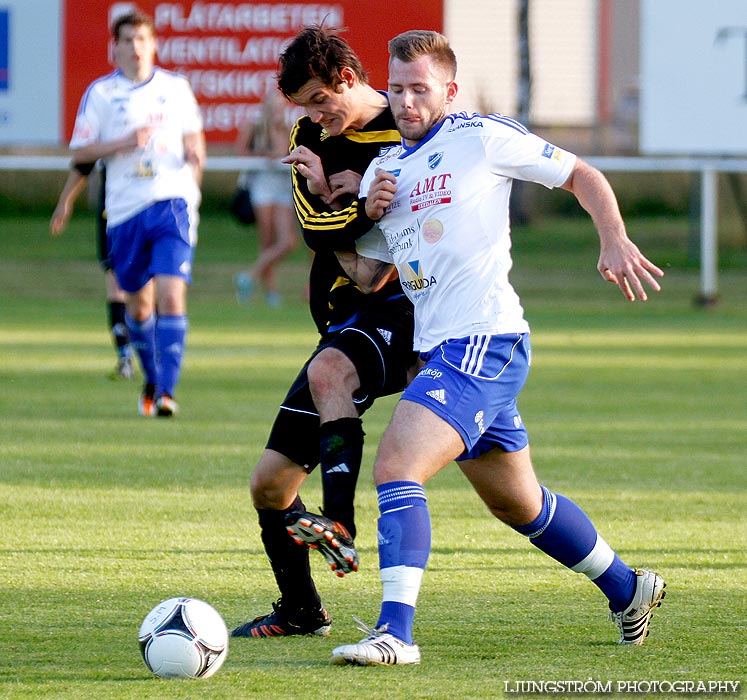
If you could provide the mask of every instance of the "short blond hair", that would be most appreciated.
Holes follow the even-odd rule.
[[[395,58],[403,62],[411,62],[423,56],[430,56],[447,71],[451,80],[455,79],[457,68],[457,60],[447,38],[438,32],[427,30],[409,30],[398,35],[389,41],[388,46],[390,57]]]

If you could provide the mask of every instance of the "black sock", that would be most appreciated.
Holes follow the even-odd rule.
[[[354,517],[354,496],[361,465],[364,440],[361,418],[342,418],[337,420],[324,423],[320,426],[320,459],[322,472],[323,504],[324,515],[343,524],[354,539],[356,532]]]
[[[109,301],[107,303],[109,326],[115,346],[119,350],[129,345],[130,339],[128,330],[125,319],[125,305],[123,302]]]
[[[261,538],[272,568],[280,593],[284,608],[296,611],[317,611],[321,606],[321,600],[311,576],[308,548],[295,543],[287,533],[284,520],[288,512],[306,509],[299,496],[288,510],[257,509],[261,531]]]

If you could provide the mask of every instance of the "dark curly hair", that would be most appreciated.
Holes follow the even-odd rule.
[[[357,55],[346,41],[338,35],[343,29],[326,28],[320,25],[312,25],[304,28],[290,43],[279,57],[277,77],[278,88],[287,98],[298,92],[310,79],[317,79],[325,86],[335,89],[343,81],[340,75],[342,68],[351,68],[361,83],[367,84],[368,78]]]

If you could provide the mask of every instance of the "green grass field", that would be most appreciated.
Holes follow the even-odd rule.
[[[616,690],[618,681],[746,681],[747,618],[747,449],[747,281],[744,250],[725,251],[720,305],[703,310],[692,305],[698,286],[697,269],[687,264],[687,221],[633,220],[629,229],[646,253],[667,270],[663,291],[646,304],[630,304],[595,272],[597,245],[585,220],[556,221],[515,232],[515,282],[533,327],[534,367],[520,401],[539,475],[548,486],[575,499],[591,515],[603,536],[631,564],[656,569],[668,580],[668,593],[644,648],[620,648],[602,596],[590,582],[550,561],[512,531],[491,518],[453,464],[428,485],[433,525],[433,549],[416,616],[416,637],[424,653],[421,666],[383,669],[330,666],[331,648],[361,638],[350,616],[375,623],[380,599],[375,540],[376,501],[370,470],[377,441],[393,409],[394,397],[380,401],[365,417],[367,444],[358,500],[361,571],[338,580],[318,555],[313,559],[318,587],[335,621],[331,637],[234,641],[221,672],[207,681],[162,681],[150,675],[140,659],[136,636],[142,618],[159,600],[180,594],[203,598],[219,609],[229,627],[269,611],[276,592],[250,502],[248,480],[283,392],[316,341],[302,297],[307,259],[302,249],[282,268],[286,306],[280,311],[236,305],[230,276],[254,255],[252,237],[228,219],[205,215],[190,299],[191,330],[179,398],[183,413],[172,421],[142,420],[135,412],[139,384],[106,380],[114,360],[105,324],[102,276],[93,258],[93,221],[80,214],[62,240],[49,239],[44,218],[4,219],[0,241],[0,698],[272,698],[276,700],[378,698],[437,699],[511,697],[519,681],[591,680]],[[321,501],[318,479],[312,476],[303,496],[311,508]]]

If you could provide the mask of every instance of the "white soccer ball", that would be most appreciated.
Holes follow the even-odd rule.
[[[153,608],[144,619],[139,631],[139,644],[145,664],[155,675],[165,678],[205,678],[214,675],[223,663],[228,653],[228,631],[220,614],[206,602],[188,597],[166,599]]]

